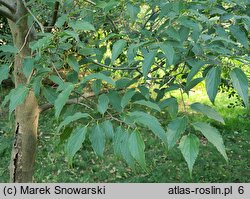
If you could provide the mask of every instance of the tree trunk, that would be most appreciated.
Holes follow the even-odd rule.
[[[33,168],[35,160],[36,147],[37,139],[37,132],[39,113],[39,109],[38,105],[37,100],[32,90],[30,90],[24,103],[18,106],[15,111],[16,124],[15,137],[12,152],[10,164],[10,182],[32,182]],[[21,1],[17,1],[17,15],[19,20],[15,23],[9,20],[9,24],[12,34],[14,46],[18,48],[20,52],[15,55],[14,69],[15,87],[21,84],[27,84],[27,80],[22,72],[22,66],[24,58],[31,55],[31,51],[29,47],[29,42],[33,39],[31,35],[30,27],[28,25],[28,14],[27,10]]]

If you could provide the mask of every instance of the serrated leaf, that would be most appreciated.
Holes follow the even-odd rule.
[[[101,86],[101,82],[102,83],[100,79],[98,79],[92,82],[94,83],[91,84],[91,88],[95,94],[97,97],[101,89],[102,84]]]
[[[222,123],[223,124],[225,124],[224,120],[218,112],[211,107],[207,105],[196,102],[197,103],[194,103],[190,105],[191,109],[192,109],[205,115],[210,118]]]
[[[233,86],[237,92],[239,96],[243,99],[245,106],[248,107],[249,105],[249,97],[248,93],[249,85],[248,79],[245,73],[239,68],[235,68],[230,72],[230,76],[232,80]]]
[[[55,101],[54,106],[55,104],[55,117],[58,118],[60,114],[62,109],[68,100],[71,93],[74,88],[74,85],[70,84],[69,83],[61,93],[60,93]]]
[[[109,99],[109,101],[112,106],[117,112],[121,112],[122,111],[121,102],[121,97],[117,91],[111,90],[107,95]]]
[[[132,117],[133,121],[139,124],[141,124],[147,127],[158,137],[166,144],[167,147],[167,135],[165,131],[162,127],[158,120],[155,117],[144,112],[139,111],[135,111],[130,113],[129,116]]]
[[[124,132],[122,135],[120,142],[120,147],[121,153],[123,158],[130,167],[133,168],[135,167],[135,164],[134,159],[130,151],[129,145],[129,141],[130,135],[128,132]]]
[[[44,76],[40,75],[36,77],[35,77],[32,82],[32,88],[36,97],[38,97],[40,93],[42,79],[43,77]]]
[[[84,78],[81,83],[84,84],[88,81],[92,79],[99,79],[104,81],[114,86],[115,86],[115,82],[111,78],[107,76],[102,73],[95,73],[91,74],[85,77]]]
[[[181,117],[183,118],[177,118],[173,120],[168,124],[167,131],[168,148],[169,149],[170,149],[174,147],[176,143],[179,139],[181,135],[185,132],[187,125],[187,118],[185,117]]]
[[[249,49],[249,40],[245,32],[242,30],[241,29],[239,26],[235,25],[231,25],[229,29],[230,29],[230,31],[232,34],[237,40],[238,41],[247,49]]]
[[[125,88],[129,86],[129,84],[130,86],[133,81],[131,79],[125,78],[123,78],[116,81],[116,88],[119,89]]]
[[[135,5],[133,5],[130,3],[128,3],[127,6],[127,11],[129,15],[131,20],[134,21],[136,20],[137,16],[140,11],[140,7]]]
[[[120,126],[118,126],[115,131],[113,145],[114,150],[114,154],[120,157],[122,156],[121,148],[122,138],[124,133],[124,129]]]
[[[179,34],[171,25],[166,31],[167,35],[171,38],[177,41],[181,41],[181,39]]]
[[[8,78],[9,72],[9,66],[4,64],[5,65],[1,65],[0,70],[0,75],[1,73],[0,78],[0,86],[2,82],[2,81]]]
[[[27,79],[29,77],[34,67],[34,59],[30,58],[25,58],[23,62],[23,66],[22,70],[23,68],[23,73]]]
[[[111,64],[113,64],[113,63],[123,51],[123,50],[126,46],[127,44],[126,40],[121,39],[121,40],[116,41],[113,45],[112,51]]]
[[[95,27],[90,23],[86,21],[81,21],[77,20],[79,21],[71,21],[69,24],[70,28],[71,27],[76,31],[95,31]]]
[[[64,83],[63,80],[59,78],[59,77],[55,75],[52,75],[48,78],[56,84],[60,86],[65,84]]]
[[[168,107],[168,111],[170,115],[171,118],[173,119],[177,117],[178,111],[178,103],[176,98],[172,97],[167,99],[166,99],[162,101],[159,105],[161,109],[165,108],[166,106]]]
[[[130,152],[134,159],[136,159],[140,165],[144,168],[146,168],[145,155],[145,151],[144,153],[145,147],[145,145],[143,140],[139,132],[135,131],[130,135],[129,140],[129,148]]]
[[[76,112],[74,115],[68,116],[62,121],[58,127],[57,132],[57,133],[59,132],[61,128],[66,126],[72,122],[73,122],[80,119],[89,117],[89,114],[86,113]]]
[[[182,137],[180,141],[179,148],[180,149],[185,160],[187,162],[190,174],[191,176],[192,174],[192,172],[193,166],[198,155],[199,151],[199,138],[195,135],[193,134],[189,134]]]
[[[97,110],[102,114],[103,114],[107,111],[109,102],[109,99],[106,94],[101,94],[103,95],[100,95],[98,99]]]
[[[209,142],[213,144],[222,155],[228,163],[228,158],[226,153],[224,143],[222,137],[217,129],[213,127],[206,123],[202,122],[197,122],[192,124],[196,130],[200,131],[208,140]]]
[[[9,117],[10,117],[12,113],[16,108],[17,106],[22,104],[24,102],[29,91],[29,90],[30,89],[25,86],[21,84],[21,85],[18,86],[18,87],[11,91],[10,101],[9,108]]]
[[[136,91],[133,89],[129,89],[124,95],[122,98],[121,102],[121,106],[123,110],[124,109],[134,95],[135,95]]]
[[[86,135],[87,131],[87,127],[78,127],[72,132],[65,145],[65,149],[66,155],[67,156],[70,163],[71,165],[72,163],[73,158],[76,153],[81,147],[83,142],[84,142]]]
[[[175,53],[174,48],[171,46],[173,45],[162,43],[161,42],[160,47],[166,57],[168,61],[169,66],[171,66],[173,64]]]
[[[77,60],[75,56],[71,55],[69,55],[67,59],[67,64],[68,62],[69,66],[73,68],[73,70],[77,72],[78,74],[79,70],[79,65]]]
[[[0,47],[0,51],[6,52],[9,53],[18,53],[18,49],[14,46],[8,45],[3,45],[1,46]]]
[[[137,101],[133,102],[133,103],[141,105],[146,106],[149,108],[154,109],[160,112],[161,110],[159,106],[157,104],[150,101],[142,100]]]
[[[221,73],[220,69],[218,67],[214,67],[210,69],[206,76],[206,90],[210,100],[214,105],[215,98],[217,94],[219,85],[220,85],[221,77],[220,78]]]
[[[200,70],[204,65],[204,61],[201,61],[197,60],[199,61],[193,60],[189,61],[186,62],[192,67],[187,77],[187,82],[190,82],[192,79]]]
[[[153,64],[155,60],[156,53],[155,51],[152,51],[148,52],[148,53],[144,55],[144,60],[142,64],[143,77],[144,76],[146,78],[149,72],[151,67]]]
[[[115,138],[114,137],[114,133],[113,126],[111,122],[106,120],[107,121],[105,121],[102,123],[101,124],[102,128],[105,133],[106,138],[111,139]]]
[[[42,89],[42,93],[43,95],[50,104],[54,104],[55,100],[56,100],[58,95],[55,90],[56,89],[53,89],[49,87],[43,87]]]
[[[105,142],[106,142],[105,138],[105,134],[101,128],[101,127],[98,123],[97,125],[93,127],[89,135],[89,138],[91,142],[92,146],[92,147],[97,155],[103,157],[103,155],[105,147]]]
[[[194,79],[189,82],[188,81],[185,87],[184,90],[187,94],[192,88],[193,88],[205,79],[203,78],[196,78]]]

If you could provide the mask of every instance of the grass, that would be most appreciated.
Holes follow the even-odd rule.
[[[227,163],[215,148],[215,147],[203,140],[200,150],[199,155],[194,167],[192,179],[190,178],[187,166],[180,152],[176,146],[172,151],[167,151],[160,141],[153,136],[150,132],[146,132],[144,137],[146,146],[146,159],[148,167],[148,172],[144,172],[138,165],[135,170],[131,170],[124,162],[113,155],[112,148],[109,143],[106,149],[104,158],[99,158],[95,155],[88,141],[81,149],[74,158],[73,165],[70,167],[66,161],[62,146],[54,147],[57,140],[54,135],[58,124],[53,118],[54,111],[52,110],[47,112],[40,118],[39,137],[34,178],[34,182],[167,182],[250,182],[250,162],[249,157],[250,147],[249,143],[250,121],[247,117],[250,112],[242,107],[226,108],[231,101],[227,97],[227,93],[219,93],[216,100],[216,108],[224,117],[226,125],[221,125],[206,118],[199,114],[191,113],[193,120],[208,120],[214,126],[219,129],[223,137],[229,159],[229,163]],[[0,119],[0,182],[8,182],[8,167],[10,155],[12,139],[11,129],[13,128],[12,123],[6,121],[7,110],[2,110],[2,115]],[[188,97],[184,96],[186,106],[199,99],[200,102],[211,105],[203,91],[197,90]],[[6,93],[1,90],[1,99]],[[165,127],[168,121],[165,121]]]

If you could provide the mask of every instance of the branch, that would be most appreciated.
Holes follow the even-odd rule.
[[[8,19],[14,22],[16,21],[16,16],[8,10],[0,8],[0,15],[7,18]]]
[[[66,103],[68,105],[74,104],[78,104],[86,106],[87,108],[91,108],[86,105],[81,103],[81,101],[82,101],[87,98],[93,97],[95,94],[92,92],[88,92],[90,93],[86,93],[81,96],[81,97],[69,99]],[[49,103],[45,103],[47,104],[44,104],[39,107],[40,113],[41,113],[54,107],[54,105]]]
[[[59,10],[60,2],[58,1],[56,1],[54,6],[54,10],[51,22],[48,28],[47,29],[50,33],[55,24],[57,20]]]
[[[10,10],[8,11],[12,11],[10,12],[14,13],[16,12],[16,7],[15,6],[10,4],[3,0],[0,0],[0,5],[4,6]]]
[[[115,70],[136,70],[140,68],[142,66],[132,67],[114,67],[110,66],[97,62],[93,60],[91,60],[91,62],[99,66],[110,69]],[[137,61],[136,63],[138,63]]]

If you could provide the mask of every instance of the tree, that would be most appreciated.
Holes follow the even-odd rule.
[[[249,9],[250,5],[248,1],[161,1],[89,1],[60,1],[12,0],[0,0],[0,15],[7,18],[14,44],[4,44],[0,48],[5,54],[15,54],[13,67],[14,71],[15,88],[11,90],[3,102],[4,107],[9,102],[9,116],[15,110],[16,129],[10,166],[11,182],[31,182],[36,149],[38,121],[40,113],[54,107],[56,119],[61,122],[56,133],[61,135],[61,141],[65,146],[65,151],[70,164],[87,135],[97,156],[103,156],[106,140],[111,140],[116,154],[121,157],[133,168],[137,163],[146,170],[144,150],[145,146],[140,128],[148,128],[171,150],[179,141],[179,147],[187,163],[191,174],[199,147],[199,138],[194,131],[201,132],[218,150],[227,161],[227,156],[222,138],[218,130],[205,122],[193,122],[186,113],[187,107],[184,102],[184,110],[179,112],[177,99],[167,94],[174,90],[179,90],[181,95],[188,94],[196,85],[205,80],[208,97],[213,104],[222,81],[234,87],[246,106],[249,106],[248,79],[242,68],[250,63],[249,50],[249,34],[250,24]],[[211,107],[198,102],[189,107],[224,125],[224,119]],[[161,115],[169,114],[171,121],[165,130],[155,116],[157,112]],[[6,63],[1,66],[1,81],[8,77],[10,63]],[[67,111],[66,105],[77,104],[82,110]],[[38,98],[45,97],[47,103],[38,105]],[[71,125],[70,133],[64,129]],[[43,16],[43,10],[51,14]],[[224,69],[225,63],[232,68]],[[64,109],[66,113],[63,118],[61,113]],[[88,101],[89,96],[97,99]],[[77,124],[73,129],[72,123]]]

